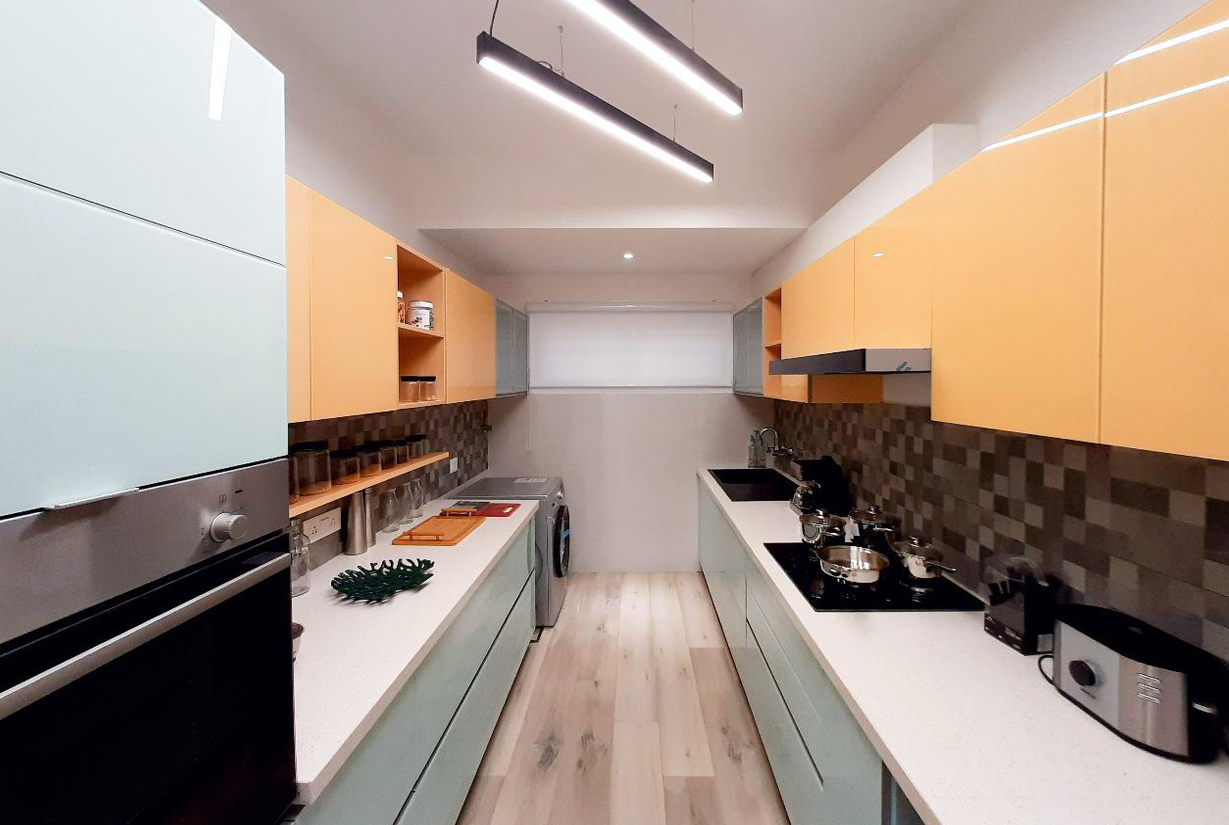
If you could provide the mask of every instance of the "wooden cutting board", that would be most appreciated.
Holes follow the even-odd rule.
[[[474,530],[484,522],[484,516],[434,516],[393,540],[393,545],[412,545],[453,546],[459,543]]]

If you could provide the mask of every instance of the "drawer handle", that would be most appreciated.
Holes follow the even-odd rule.
[[[90,504],[97,503],[127,496],[138,492],[139,488],[133,487],[80,499],[45,506],[39,509],[47,511],[60,511],[67,510]]]

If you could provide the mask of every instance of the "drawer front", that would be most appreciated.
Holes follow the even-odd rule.
[[[397,825],[452,825],[459,815],[526,651],[535,622],[532,583],[527,583],[500,634],[397,821]]]
[[[748,564],[749,613],[764,625],[752,625],[765,655],[825,783],[825,820],[844,825],[879,825],[883,816],[883,766],[879,756],[786,613],[777,596],[753,564]]]
[[[730,651],[736,651],[745,644],[746,610],[745,569],[745,549],[703,483],[699,481],[699,534],[701,566]]]
[[[299,815],[298,823],[328,825],[349,821],[378,825],[395,821],[485,658],[528,580],[525,570],[525,544],[529,531],[524,529],[475,594],[322,795]]]
[[[818,813],[826,810],[824,782],[809,753],[756,641],[754,629],[748,626],[747,633],[748,642],[742,658],[740,676],[783,802],[792,824],[830,823],[834,825],[854,825],[856,823],[817,817]]]

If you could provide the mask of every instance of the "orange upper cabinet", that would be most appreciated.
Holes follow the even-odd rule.
[[[496,353],[495,302],[493,296],[450,270],[445,275],[445,305],[447,401],[451,403],[494,397],[496,392]]]
[[[784,358],[789,358],[849,349],[853,347],[854,309],[854,257],[855,241],[850,239],[791,277],[782,285],[782,352]]]
[[[931,207],[931,190],[926,189],[857,235],[854,246],[853,343],[858,347],[925,348],[931,344],[931,300],[933,252],[933,215]]]
[[[1088,441],[1097,441],[1100,349],[1101,242],[1104,76],[1084,86],[1007,138],[1016,141],[986,150],[933,186],[934,244],[932,339],[932,414],[936,420]]]
[[[397,242],[388,234],[312,190],[310,194],[310,336],[311,418],[320,419],[390,410],[398,404],[398,350],[396,316],[397,266]]]
[[[293,422],[311,419],[310,300],[310,208],[311,190],[292,178],[286,177],[287,260],[288,420]]]
[[[1229,460],[1229,430],[1223,424],[1229,404],[1229,383],[1225,379],[1225,356],[1229,351],[1229,328],[1224,319],[1229,302],[1229,233],[1226,229],[1229,199],[1229,82],[1199,89],[1199,85],[1229,78],[1229,30],[1220,30],[1118,63],[1108,74],[1106,128],[1102,440],[1112,444]],[[1149,45],[1155,45],[1229,19],[1229,0],[1215,0]]]

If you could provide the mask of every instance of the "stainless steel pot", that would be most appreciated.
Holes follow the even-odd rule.
[[[799,516],[802,539],[806,544],[817,546],[832,543],[844,543],[843,538],[844,520],[839,517],[830,515],[823,510],[813,513],[804,513]],[[832,542],[830,538],[839,533],[842,541]]]
[[[912,536],[908,539],[892,545],[893,549],[901,559],[910,575],[918,579],[929,579],[938,577],[943,572],[955,573],[956,569],[949,565],[942,563],[943,553],[932,545],[916,536]]]
[[[890,549],[898,534],[901,522],[899,518],[887,513],[877,506],[871,505],[863,509],[850,512],[849,519],[856,527],[857,539],[858,543],[870,548],[886,552]]]
[[[834,545],[818,549],[817,554],[822,572],[832,577],[853,584],[868,585],[877,582],[882,572],[891,565],[888,557],[877,551],[854,545]]]

